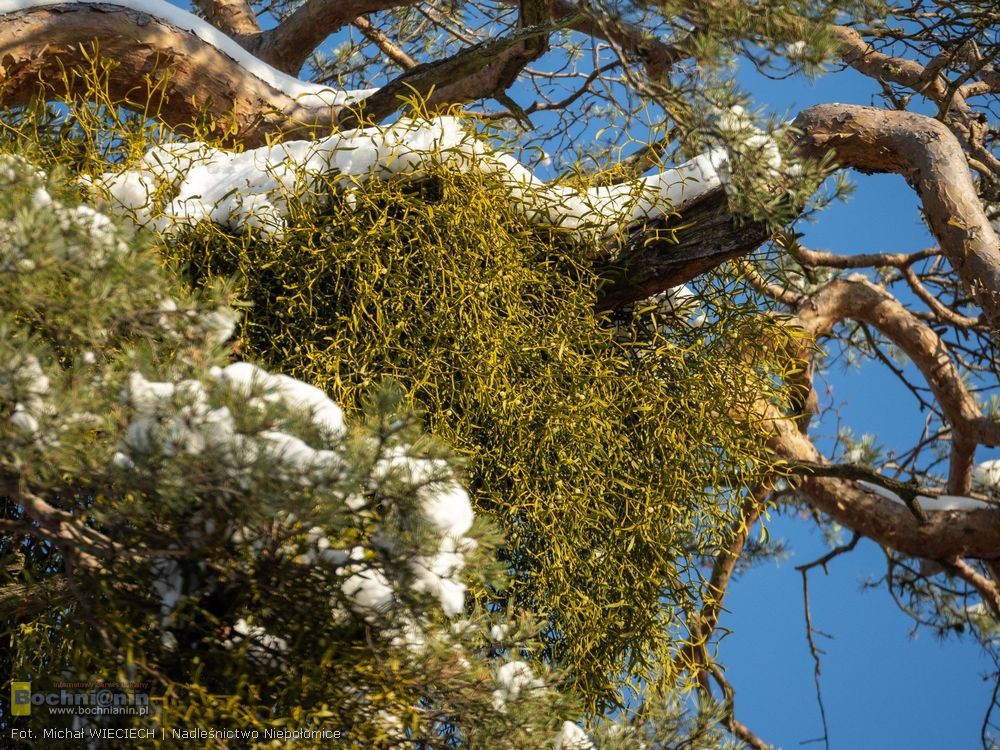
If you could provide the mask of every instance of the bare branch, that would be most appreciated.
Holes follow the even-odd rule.
[[[885,290],[859,276],[832,282],[810,298],[798,311],[798,322],[816,338],[828,334],[836,323],[847,318],[865,322],[875,327],[896,344],[908,355],[924,376],[947,420],[961,438],[992,446],[1000,444],[1000,423],[984,416],[976,400],[968,390],[944,343],[934,331],[918,319]],[[952,492],[965,493],[967,489],[964,483],[953,486]]]
[[[641,27],[619,20],[612,23],[605,23],[591,13],[580,14],[581,5],[564,0],[548,0],[548,13],[550,18],[573,17],[569,27],[585,35],[607,41],[631,59],[643,61],[648,78],[659,81],[665,77],[674,64],[690,56],[684,44],[672,44],[664,42]],[[521,0],[502,0],[506,4],[514,6],[520,5]]]
[[[533,53],[524,45],[531,40],[546,36],[560,26],[556,23],[520,29],[504,37],[493,39],[464,49],[449,58],[419,65],[395,78],[362,102],[356,112],[343,115],[339,123],[342,128],[353,127],[363,119],[380,120],[400,107],[402,101],[416,96],[425,98],[429,106],[467,102],[505,91]]]
[[[912,253],[866,253],[855,255],[842,255],[835,253],[809,249],[795,242],[788,242],[786,246],[791,256],[802,265],[815,267],[820,266],[839,269],[888,267],[905,268],[921,260],[939,255],[941,251],[937,248],[929,248]]]
[[[352,25],[359,29],[363,35],[376,45],[384,54],[406,71],[416,67],[420,64],[400,48],[364,16],[358,16],[351,21]]]
[[[908,556],[924,559],[948,559],[960,556],[981,559],[994,559],[1000,547],[1000,510],[984,509],[961,511],[938,511],[928,514],[927,523],[920,523],[905,506],[863,489],[851,480],[829,477],[810,476],[805,478],[800,488],[809,498],[815,507],[849,529]],[[799,432],[789,420],[775,415],[769,446],[779,455],[792,462],[803,461],[822,463],[823,458],[808,437]]]
[[[742,259],[735,262],[743,275],[752,287],[765,296],[794,308],[798,307],[806,297],[790,288],[769,282],[748,262]]]
[[[725,713],[724,721],[726,728],[747,745],[754,750],[771,750],[771,746],[758,736],[745,724],[737,719],[735,715],[735,692],[718,665],[713,664],[709,667],[708,671],[719,686],[723,693]],[[703,679],[700,684],[705,688],[705,683]]]
[[[959,557],[941,562],[948,571],[961,578],[975,588],[982,598],[983,602],[988,606],[994,618],[1000,621],[1000,587],[995,580],[982,574],[966,561]]]
[[[933,312],[936,317],[943,322],[961,328],[972,328],[980,323],[979,318],[961,315],[953,311],[941,302],[932,294],[928,291],[912,268],[908,265],[901,269],[908,284],[914,292]]]

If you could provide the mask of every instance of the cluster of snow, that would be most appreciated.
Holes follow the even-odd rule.
[[[150,15],[179,29],[193,34],[203,41],[211,45],[232,59],[249,73],[274,88],[283,92],[305,107],[326,107],[346,105],[359,101],[373,93],[374,89],[344,91],[302,81],[278,70],[255,57],[231,38],[202,19],[164,0],[74,0],[74,4],[126,8]],[[0,15],[38,8],[64,4],[64,0],[0,0]]]
[[[282,664],[281,655],[287,652],[288,644],[283,638],[269,634],[265,629],[259,626],[251,626],[245,619],[241,618],[231,627],[230,637],[223,641],[223,646],[228,649],[247,643],[247,657],[254,661],[269,666],[273,668]]]
[[[787,45],[786,50],[786,55],[790,61],[796,61],[804,59],[808,53],[808,46],[806,42],[802,40],[798,40]]]
[[[45,221],[61,232],[60,241],[49,242],[50,257],[90,270],[102,268],[113,254],[122,255],[128,251],[128,245],[109,217],[86,205],[67,206],[52,197],[42,185],[45,175],[28,168],[28,181],[36,185],[31,197],[32,207],[44,213]],[[18,272],[32,272],[37,266],[30,249],[25,243],[38,241],[19,232],[19,223],[4,220],[0,225],[0,269]],[[26,163],[17,157],[5,155],[0,158],[5,168],[0,171],[0,181],[4,181],[9,169],[11,181],[24,182]]]
[[[1000,506],[983,500],[966,496],[948,495],[933,496],[918,495],[916,499],[918,504],[921,509],[928,512],[941,511],[965,511],[987,509],[996,509]],[[904,504],[902,498],[894,492],[886,488],[867,481],[859,481],[858,484],[873,493],[897,503]]]
[[[49,410],[45,401],[50,389],[50,380],[44,373],[37,358],[29,354],[5,363],[0,370],[0,392],[3,396],[3,401],[14,405],[7,422],[20,433],[32,439],[37,438],[39,431],[39,421]]]
[[[518,700],[526,693],[545,689],[545,683],[536,676],[530,666],[522,661],[512,661],[504,664],[498,669],[495,677],[497,686],[493,693],[493,706],[498,711],[506,711],[507,705]]]
[[[415,489],[419,521],[435,534],[435,549],[428,554],[413,556],[407,563],[412,590],[429,594],[437,599],[446,615],[455,616],[464,609],[466,587],[459,576],[465,565],[465,554],[475,547],[475,541],[465,536],[471,528],[474,518],[471,502],[467,493],[450,474],[447,464],[439,460],[411,457],[401,447],[388,450],[375,466],[373,476],[378,482],[397,481]],[[390,588],[385,575],[379,568],[359,570],[345,585],[345,592],[356,611],[368,615],[390,606]],[[379,539],[379,544],[391,548],[393,542]]]
[[[728,193],[733,194],[737,189],[732,180],[732,167],[734,163],[761,164],[763,174],[775,178],[779,177],[782,166],[782,159],[777,142],[772,136],[758,128],[750,114],[742,106],[736,105],[726,109],[720,109],[715,113],[714,124],[725,145],[724,153],[728,158],[719,160],[716,166],[718,176]],[[798,165],[791,165],[785,170],[791,174],[796,174]]]
[[[308,483],[325,472],[341,470],[342,462],[337,451],[312,448],[296,436],[276,430],[267,430],[250,435],[240,432],[235,417],[227,405],[212,406],[210,387],[198,380],[190,379],[176,383],[147,381],[139,372],[132,372],[121,397],[133,410],[122,448],[115,456],[115,463],[126,468],[134,465],[133,454],[156,451],[165,456],[198,455],[210,450],[241,466],[267,455],[277,461],[279,474]],[[346,433],[342,411],[317,388],[283,375],[273,375],[249,363],[237,363],[223,368],[214,368],[209,376],[225,389],[242,397],[244,408],[262,411],[277,402],[293,413],[305,413],[315,427],[321,430],[327,439],[338,439]]]
[[[992,494],[1000,494],[1000,459],[989,459],[978,464],[974,467],[973,474],[973,484],[976,489],[985,493]]]
[[[201,455],[209,450],[231,470],[242,485],[239,472],[266,455],[276,462],[270,476],[322,488],[328,485],[348,513],[361,513],[370,502],[334,487],[347,464],[341,453],[347,433],[342,410],[318,389],[286,376],[271,374],[251,364],[239,363],[214,369],[205,383],[192,379],[170,382],[152,381],[133,371],[120,395],[130,411],[130,420],[115,462],[129,471],[151,456]],[[475,541],[467,536],[475,520],[470,500],[445,461],[412,456],[403,445],[382,451],[369,476],[369,489],[387,497],[409,492],[412,526],[431,538],[416,551],[405,549],[393,531],[377,523],[352,549],[337,549],[324,529],[318,525],[302,530],[295,515],[282,511],[273,522],[284,540],[278,552],[304,568],[323,567],[336,574],[340,592],[329,605],[335,622],[349,615],[340,602],[383,634],[392,645],[418,655],[426,647],[428,620],[405,605],[406,592],[430,595],[452,619],[464,610],[466,588],[459,576]],[[161,642],[170,651],[178,647],[173,625],[186,598],[200,596],[211,575],[205,565],[183,566],[174,558],[151,560],[152,587],[160,606]],[[283,669],[289,645],[287,637],[264,628],[248,613],[230,625],[221,647],[241,650],[250,661],[264,667]],[[523,660],[497,664],[492,704],[500,712],[546,687]],[[552,744],[556,750],[586,750],[593,747],[578,725],[566,721]],[[227,528],[227,539],[261,553],[266,546],[262,536],[274,531]],[[268,420],[243,419],[226,405],[236,403],[249,411],[280,407]],[[297,428],[318,436],[319,448],[284,430]],[[506,640],[510,626],[494,623],[489,635],[496,641]],[[190,534],[214,533],[215,521],[193,525]],[[452,632],[459,633],[472,626],[464,620],[453,620]],[[272,425],[263,431],[241,430],[243,423]]]
[[[657,216],[721,185],[720,170],[725,173],[728,159],[725,150],[713,150],[679,166],[639,180],[584,190],[545,183],[509,154],[495,151],[482,139],[467,131],[459,118],[439,117],[427,120],[405,118],[387,129],[361,128],[338,133],[317,141],[294,141],[238,153],[211,148],[201,143],[169,144],[151,149],[134,167],[121,172],[105,174],[95,182],[120,210],[137,222],[165,232],[207,220],[234,230],[246,226],[279,236],[285,226],[289,198],[328,200],[319,186],[322,179],[333,179],[348,198],[364,180],[417,176],[436,163],[463,172],[477,171],[495,177],[510,196],[511,204],[527,220],[537,224],[608,235],[640,219]],[[166,195],[166,204],[157,207],[154,196]]]
[[[560,731],[553,742],[553,750],[595,750],[595,746],[580,726],[573,722],[569,721],[565,721],[562,726]]]

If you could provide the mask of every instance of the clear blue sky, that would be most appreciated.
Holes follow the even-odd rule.
[[[817,640],[826,653],[822,660],[822,689],[830,732],[830,747],[836,750],[961,750],[980,747],[980,727],[993,684],[982,679],[993,667],[974,642],[951,638],[943,642],[924,630],[911,638],[912,621],[898,611],[884,588],[861,592],[861,582],[885,573],[885,558],[878,545],[864,540],[853,553],[832,562],[827,576],[818,568],[809,573],[813,626],[831,635]],[[828,548],[809,522],[777,517],[768,527],[771,534],[787,541],[794,552],[785,562],[754,568],[731,588],[722,625],[734,631],[722,643],[721,658],[736,692],[737,715],[764,739],[789,750],[822,735],[813,677],[813,662],[806,643],[801,578],[794,566],[819,558]],[[850,253],[869,251],[911,251],[934,244],[919,219],[915,194],[898,175],[854,176],[857,190],[849,203],[835,205],[815,223],[801,226],[806,246]],[[828,373],[835,404],[842,404],[842,422],[859,434],[874,432],[885,447],[911,446],[923,423],[912,397],[878,364],[857,370]],[[745,72],[742,79],[758,101],[782,116],[819,102],[873,104],[871,82],[850,71],[826,76],[812,84],[796,81],[773,82]],[[836,426],[830,417],[813,431],[826,443],[835,436]]]

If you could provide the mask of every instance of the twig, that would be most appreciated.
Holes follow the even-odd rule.
[[[738,720],[735,715],[735,692],[731,685],[722,673],[718,665],[713,664],[708,667],[709,673],[719,686],[723,693],[725,714],[724,722],[728,730],[745,743],[755,750],[771,750],[771,746],[766,743],[747,726]]]
[[[807,641],[814,664],[814,680],[817,700],[823,732],[821,737],[808,740],[800,744],[808,744],[816,742],[823,742],[826,750],[830,748],[829,735],[829,730],[821,688],[821,656],[824,652],[819,649],[815,642],[813,635],[815,631],[812,624],[808,580],[808,568],[799,570],[802,577],[803,595],[803,602]]]
[[[915,483],[903,482],[889,478],[874,470],[857,464],[824,464],[808,461],[795,461],[787,464],[788,471],[795,473],[817,476],[825,476],[858,481],[867,481],[890,490],[899,497],[921,524],[929,522],[927,516],[917,499],[920,495],[931,496],[941,496],[941,491],[920,488]]]
[[[994,617],[1000,621],[1000,589],[996,581],[982,574],[971,565],[960,557],[956,557],[951,561],[941,561],[945,568],[965,581],[978,591],[983,601],[990,609]]]

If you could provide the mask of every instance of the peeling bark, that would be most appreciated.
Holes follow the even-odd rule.
[[[764,222],[741,222],[729,210],[725,192],[721,187],[705,193],[696,200],[675,208],[674,213],[660,220],[634,227],[615,260],[598,261],[596,267],[599,274],[608,281],[599,294],[598,307],[603,310],[612,309],[684,283],[730,259],[748,254],[770,238],[771,230]]]

